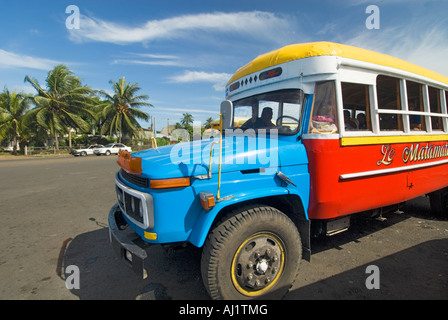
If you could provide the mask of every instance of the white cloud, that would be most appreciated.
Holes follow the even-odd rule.
[[[153,54],[134,54],[134,55],[146,58],[160,59],[164,59],[175,60],[180,58],[178,57],[173,55],[169,55]]]
[[[226,84],[232,75],[227,73],[211,73],[196,71],[185,71],[184,74],[174,76],[170,78],[172,82],[179,83],[202,82],[207,82],[214,83],[213,88],[217,91],[223,91]]]
[[[448,76],[448,60],[445,58],[448,57],[448,33],[443,23],[434,24],[430,25],[426,22],[422,23],[414,20],[413,23],[408,25],[397,27],[372,31],[363,31],[354,37],[345,41],[345,43],[391,55],[398,58],[411,62],[439,73]]]
[[[155,60],[151,61],[147,60],[123,59],[117,59],[113,61],[113,64],[138,64],[142,65],[163,66],[181,66],[180,62],[169,60]]]
[[[221,12],[181,16],[159,20],[151,20],[138,27],[131,27],[126,25],[81,15],[80,28],[69,30],[71,40],[79,42],[88,41],[106,42],[118,44],[123,44],[141,42],[162,39],[176,39],[185,37],[199,31],[208,32],[237,32],[241,34],[270,39],[278,39],[281,33],[289,31],[290,21],[269,12],[254,11],[250,12],[220,13]]]
[[[49,59],[34,57],[26,55],[10,52],[0,49],[0,67],[18,67],[35,69],[44,70],[48,70],[52,68],[56,65],[62,63],[57,61]]]
[[[223,73],[211,73],[192,71],[185,71],[184,74],[172,77],[173,82],[198,82],[196,81],[204,82],[208,82],[225,81],[229,80],[232,75],[231,74]]]
[[[137,57],[141,59],[131,59],[127,58],[123,59],[117,59],[113,61],[113,64],[138,64],[142,65],[163,66],[180,66],[184,65],[180,62],[179,57],[171,55],[149,54],[131,54],[132,57]]]

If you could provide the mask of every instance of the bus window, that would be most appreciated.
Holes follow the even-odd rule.
[[[445,99],[446,107],[448,110],[448,91],[445,91]]]
[[[446,107],[448,110],[448,91],[445,91],[445,99]]]
[[[342,83],[342,94],[344,109],[344,120],[345,130],[350,131],[356,130],[357,131],[372,131],[371,127],[370,116],[369,89],[368,85],[349,83]]]
[[[258,101],[249,98],[242,101],[244,102],[239,104],[234,108],[234,128],[243,128],[241,129],[253,128],[253,125],[251,125],[257,117],[258,113]]]
[[[381,131],[403,131],[403,122],[401,116],[397,113],[391,112],[394,110],[401,110],[400,93],[400,84],[399,79],[387,76],[378,75],[377,80],[377,91],[378,105],[380,120],[379,118],[380,128]]]
[[[309,133],[334,133],[338,132],[337,121],[336,101],[335,88],[335,81],[325,81],[316,83],[315,89],[313,109],[312,114],[312,118],[310,124]]]
[[[260,120],[255,125],[256,129],[268,129],[275,128],[275,122],[276,120],[279,116],[279,101],[261,100],[259,102],[259,115],[258,115]]]
[[[428,87],[429,96],[430,108],[430,112],[433,113],[441,113],[440,102],[440,97],[439,90],[435,88],[431,87]],[[432,130],[443,130],[442,123],[442,118],[440,117],[436,117],[432,116],[431,118]]]
[[[408,105],[408,110],[412,112],[423,112],[423,102],[422,89],[422,85],[418,83],[410,81],[406,81],[406,85]],[[417,131],[421,130],[425,130],[425,123],[423,119],[423,116],[419,115],[412,114],[409,116],[410,128],[412,130]]]
[[[300,122],[303,102],[305,98],[302,91],[294,89],[281,90],[265,93],[242,99],[234,102],[234,128],[239,128],[243,130],[254,129],[257,133],[259,129],[278,129],[278,134],[291,135],[297,133],[300,128]]]

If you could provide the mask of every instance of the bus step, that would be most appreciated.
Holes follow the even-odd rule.
[[[327,221],[326,226],[326,235],[328,236],[332,236],[345,231],[349,229],[350,223],[350,216],[346,216],[338,219]]]

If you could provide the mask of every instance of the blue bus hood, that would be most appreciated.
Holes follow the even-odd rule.
[[[223,137],[222,144],[221,173],[236,171],[252,170],[266,168],[276,168],[287,165],[303,164],[307,162],[306,153],[302,144],[294,137],[286,137],[290,139],[271,139],[263,137]],[[151,179],[161,179],[192,176],[207,175],[209,171],[210,157],[210,151],[213,146],[213,155],[211,159],[211,170],[213,175],[219,172],[219,139],[213,140],[200,140],[161,147],[133,153],[132,156],[142,158],[142,175],[146,176]]]

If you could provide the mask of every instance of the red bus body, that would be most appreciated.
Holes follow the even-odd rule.
[[[304,139],[309,159],[309,167],[311,182],[309,217],[313,219],[330,219],[357,212],[398,203],[444,188],[448,185],[448,141],[437,141],[347,146],[341,146],[341,139]]]

